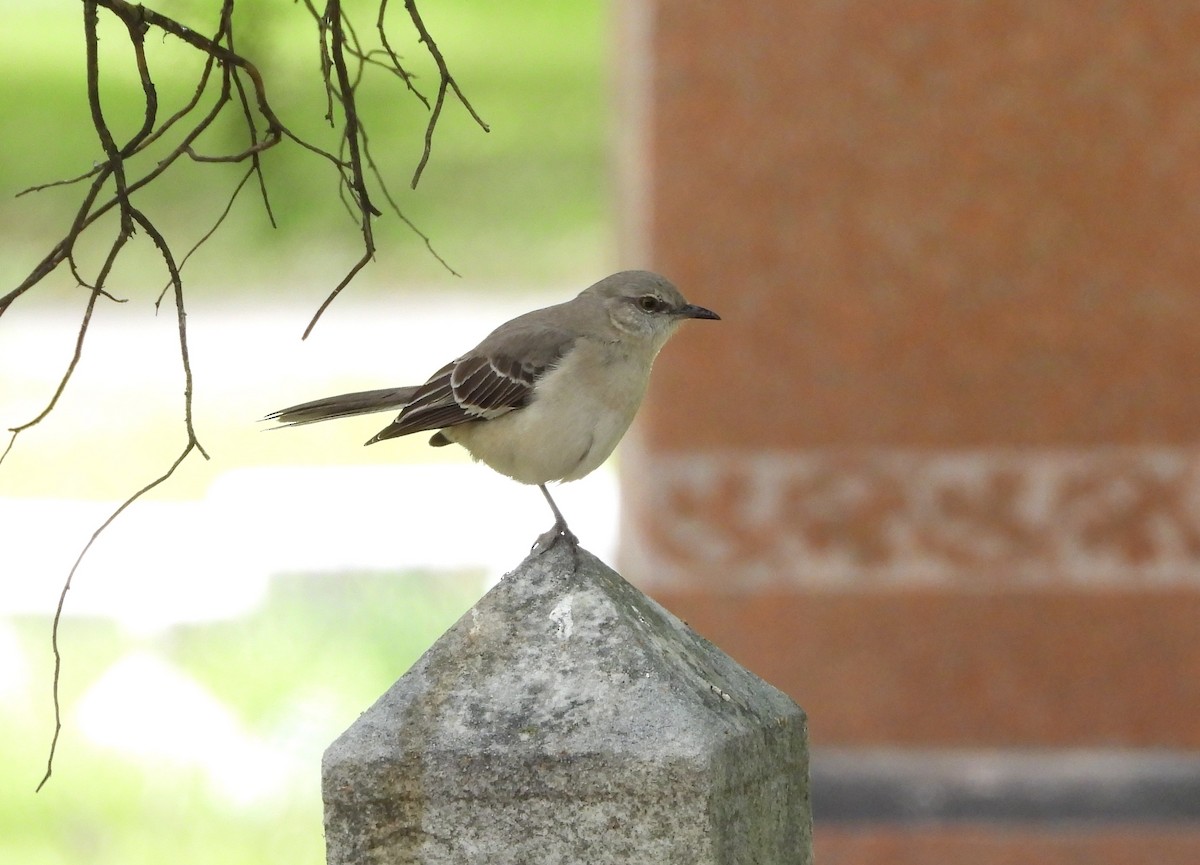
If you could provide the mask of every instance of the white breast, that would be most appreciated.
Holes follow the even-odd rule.
[[[609,457],[628,428],[644,396],[654,353],[624,351],[608,343],[580,341],[557,368],[547,373],[537,384],[532,404],[492,420],[462,425],[444,430],[446,437],[464,446],[475,459],[516,480],[531,484],[579,479],[593,471]]]

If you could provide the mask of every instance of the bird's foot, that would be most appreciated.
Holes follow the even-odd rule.
[[[530,551],[539,555],[548,551],[559,542],[564,542],[577,549],[579,543],[577,536],[571,532],[565,523],[556,523],[551,529],[540,535]]]

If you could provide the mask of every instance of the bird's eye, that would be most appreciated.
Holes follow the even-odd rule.
[[[639,297],[638,303],[641,309],[646,312],[656,312],[660,307],[660,301],[655,296],[649,295]]]

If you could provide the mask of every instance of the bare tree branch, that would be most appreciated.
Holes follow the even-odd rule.
[[[349,152],[349,177],[344,177],[344,182],[357,209],[363,241],[364,251],[361,257],[321,304],[304,331],[302,338],[307,338],[326,309],[355,276],[374,256],[375,249],[372,219],[381,214],[370,201],[363,165],[361,149],[362,134],[357,109],[356,84],[351,82],[345,59],[346,31],[340,0],[328,0],[322,25],[328,29],[329,64],[335,72],[336,86],[331,81],[327,89],[332,98],[336,98],[342,108],[344,123],[343,143]]]
[[[436,64],[439,72],[439,82],[438,91],[425,132],[425,143],[423,152],[410,184],[415,189],[432,152],[432,141],[434,130],[440,117],[447,90],[451,89],[476,122],[485,133],[490,131],[488,124],[481,118],[467,99],[454,79],[440,50],[426,28],[418,10],[415,0],[405,0],[405,6],[420,37],[420,42],[425,45]],[[380,17],[382,21],[383,13],[382,5],[386,4],[387,0],[382,0]]]
[[[265,213],[275,223],[263,170],[264,154],[288,141],[330,166],[362,237],[362,253],[320,305],[304,333],[305,338],[331,303],[376,254],[373,221],[384,214],[372,203],[372,182],[398,217],[449,272],[454,273],[425,236],[400,210],[370,152],[368,137],[356,94],[369,68],[394,76],[431,112],[424,131],[424,148],[411,183],[415,187],[430,158],[433,134],[449,91],[453,93],[484,131],[489,130],[462,93],[412,0],[405,3],[419,42],[439,69],[438,93],[432,109],[391,44],[384,21],[388,0],[380,0],[375,25],[381,47],[365,47],[340,0],[328,0],[320,12],[311,0],[303,2],[316,23],[326,97],[326,117],[340,138],[334,152],[289,130],[273,108],[262,70],[234,46],[234,0],[221,0],[218,19],[211,38],[151,8],[124,0],[82,0],[88,105],[102,157],[90,169],[74,177],[28,187],[21,196],[60,186],[87,184],[68,229],[19,284],[0,296],[0,316],[64,264],[88,295],[69,362],[43,409],[29,420],[11,428],[11,438],[0,456],[1,466],[20,434],[44,421],[56,408],[81,360],[99,299],[118,300],[107,286],[115,265],[137,232],[149,238],[168,273],[168,283],[154,302],[157,309],[170,289],[176,315],[181,368],[184,385],[183,422],[186,443],[167,470],[124,500],[90,537],[64,580],[52,623],[54,731],[39,791],[51,776],[62,724],[59,687],[62,665],[59,638],[65,601],[79,567],[98,537],[135,501],[168,480],[193,450],[208,458],[198,439],[193,417],[193,384],[181,269],[196,251],[215,236],[250,177],[256,178]],[[249,163],[219,216],[178,261],[166,237],[133,199],[173,169],[181,159],[198,164]],[[98,24],[101,9],[122,22],[132,52],[144,108],[139,129],[119,143],[107,122],[101,93]],[[146,35],[155,30],[178,41],[204,60],[191,96],[164,119],[146,48]],[[245,142],[227,151],[201,152],[196,142],[221,117],[233,112],[245,126]],[[101,264],[93,271],[80,265],[75,253],[83,235],[96,235],[101,218],[116,216],[116,226]]]
[[[59,642],[60,627],[67,594],[72,586],[72,582],[81,563],[95,542],[123,512],[143,496],[169,479],[197,445],[190,441],[165,472],[138,490],[120,504],[94,532],[79,553],[62,586],[52,622],[51,640],[54,663],[52,686],[52,697],[54,713],[54,729],[48,752],[44,774],[34,791],[40,791],[52,775],[54,759],[62,727],[62,720],[59,688],[62,665],[62,658]]]

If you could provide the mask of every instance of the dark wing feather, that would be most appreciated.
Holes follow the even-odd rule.
[[[451,384],[456,402],[470,413],[487,417],[527,404],[536,378],[535,371],[525,369],[504,358],[469,357],[457,364],[451,376]]]
[[[495,332],[472,352],[445,366],[421,386],[393,423],[369,440],[367,444],[416,432],[441,429],[468,422],[493,419],[528,404],[532,397],[537,380],[560,360],[573,343],[574,336],[566,332],[537,326],[536,321],[515,320]]]
[[[413,414],[418,414],[424,411],[434,409],[454,402],[451,381],[451,377],[457,361],[444,365],[427,382],[419,387],[411,402],[404,408],[411,409]]]

